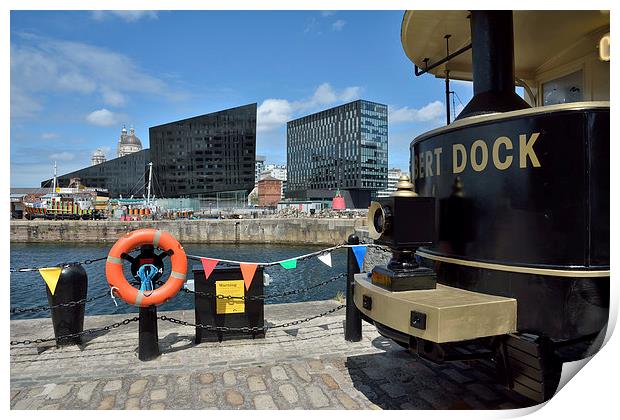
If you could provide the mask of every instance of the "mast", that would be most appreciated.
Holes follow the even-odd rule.
[[[52,193],[54,194],[56,193],[57,181],[57,163],[55,160],[54,165],[54,169],[53,186]]]
[[[151,203],[150,202],[151,189],[152,179],[152,162],[149,162],[149,176],[147,190],[147,204]]]

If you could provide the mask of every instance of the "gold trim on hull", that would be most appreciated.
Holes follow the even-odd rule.
[[[563,277],[585,278],[602,277],[610,277],[610,270],[572,270],[552,269],[505,265],[501,264],[478,262],[434,255],[418,250],[416,254],[427,259],[471,267],[527,274],[541,275]]]

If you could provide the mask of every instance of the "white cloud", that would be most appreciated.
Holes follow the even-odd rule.
[[[34,116],[43,109],[43,98],[50,93],[74,93],[84,95],[98,95],[103,104],[111,106],[122,106],[127,103],[129,96],[134,93],[154,95],[160,95],[172,101],[182,99],[187,95],[169,87],[167,83],[146,73],[129,57],[106,49],[84,43],[58,40],[29,34],[20,34],[11,46],[11,116],[28,118]]]
[[[114,106],[121,106],[125,105],[126,101],[125,96],[121,93],[105,86],[102,86],[100,90],[101,92],[104,103]]]
[[[111,11],[93,11],[91,15],[92,18],[99,21],[104,20],[106,17],[111,16],[117,17],[129,23],[135,22],[141,19],[158,19],[157,11],[126,10],[113,10]]]
[[[44,140],[49,140],[58,138],[60,136],[56,133],[51,133],[52,132],[48,133],[43,133],[41,134],[41,138]]]
[[[332,29],[335,31],[339,31],[343,29],[346,23],[346,21],[339,19],[332,23]]]
[[[258,106],[257,113],[257,130],[262,132],[276,129],[295,117],[297,113],[310,111],[319,107],[334,104],[338,102],[348,102],[359,98],[362,89],[356,86],[350,87],[340,90],[334,90],[329,83],[323,83],[316,89],[311,97],[305,100],[291,101],[284,99],[278,99],[270,98],[265,100]]]
[[[390,108],[388,119],[389,123],[397,124],[395,123],[421,122],[429,122],[438,120],[445,116],[445,105],[440,101],[434,101],[418,109],[406,107],[394,109]]]
[[[324,17],[328,17],[332,16],[336,14],[336,11],[330,10],[324,10],[326,11],[321,11],[321,16]]]
[[[68,152],[64,151],[66,152],[54,153],[49,155],[49,159],[63,161],[68,161],[73,160],[75,156],[73,153]]]
[[[10,112],[11,118],[30,118],[35,116],[43,108],[39,100],[35,99],[31,94],[25,92],[17,86],[11,86],[10,93],[10,103],[11,108]]]
[[[108,110],[104,108],[92,112],[86,116],[86,120],[90,123],[94,125],[103,126],[111,126],[117,124],[121,122],[121,116]]]
[[[265,99],[257,109],[257,131],[268,131],[282,125],[292,118],[293,112],[293,107],[290,102],[284,99]]]

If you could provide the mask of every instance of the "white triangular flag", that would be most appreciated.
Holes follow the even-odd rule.
[[[332,267],[331,253],[326,253],[319,256],[318,257],[319,260],[330,267]]]

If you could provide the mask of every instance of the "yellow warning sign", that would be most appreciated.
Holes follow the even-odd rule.
[[[244,297],[245,290],[244,285],[244,280],[224,280],[222,281],[216,281],[216,295],[230,296],[242,298]],[[243,299],[219,299],[218,297],[216,305],[216,313],[219,314],[244,313],[245,309],[245,304]]]

